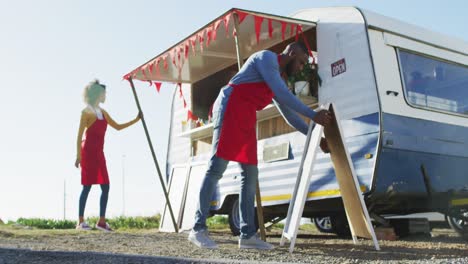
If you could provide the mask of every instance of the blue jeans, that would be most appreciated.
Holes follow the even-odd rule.
[[[228,165],[229,161],[216,156],[216,150],[218,145],[223,117],[229,96],[233,88],[227,87],[222,90],[215,103],[213,109],[213,123],[214,127],[212,144],[213,152],[200,190],[198,208],[196,212],[195,219],[194,231],[201,231],[207,229],[206,223],[206,219],[209,213],[212,198],[219,180],[221,179]],[[258,179],[258,167],[254,165],[239,163],[241,170],[241,190],[239,198],[240,222],[240,238],[250,238],[256,233],[255,220],[255,206],[254,206],[256,190],[256,186]]]

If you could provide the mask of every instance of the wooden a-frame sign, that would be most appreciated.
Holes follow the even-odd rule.
[[[350,156],[343,141],[343,135],[338,114],[331,104],[327,107],[333,116],[331,124],[324,128],[319,125],[311,124],[309,130],[305,147],[295,187],[288,211],[288,213],[281,240],[280,245],[283,246],[286,239],[290,240],[290,246],[289,253],[293,252],[299,226],[307,196],[313,170],[313,165],[320,141],[322,132],[324,132],[330,151],[331,158],[334,168],[349,225],[352,233],[353,242],[357,244],[357,237],[372,239],[376,250],[380,250],[379,246],[369,215],[360,190],[359,185]]]

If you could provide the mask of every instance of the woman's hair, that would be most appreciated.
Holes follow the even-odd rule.
[[[94,105],[97,101],[99,97],[105,90],[106,86],[102,84],[101,85],[97,79],[96,79],[92,81],[85,87],[83,95],[84,99],[84,102],[91,105]]]

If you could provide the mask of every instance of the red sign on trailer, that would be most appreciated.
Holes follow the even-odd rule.
[[[336,62],[331,64],[331,67],[332,77],[334,77],[345,72],[346,72],[346,65],[344,57],[343,59],[341,59]]]

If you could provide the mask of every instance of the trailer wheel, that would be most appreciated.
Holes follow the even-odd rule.
[[[312,220],[319,231],[323,233],[333,233],[333,230],[331,222],[331,218],[328,216],[326,217],[313,217]]]
[[[463,239],[468,241],[468,221],[466,220],[468,217],[468,212],[461,214],[465,217],[455,217],[446,215],[446,219],[450,227],[460,235]]]
[[[332,232],[339,236],[343,238],[347,238],[351,236],[351,232],[349,226],[346,216],[347,215],[341,214],[339,215],[331,216],[330,219],[332,230]]]
[[[239,202],[239,198],[237,197],[232,200],[229,210],[228,217],[229,225],[231,232],[234,236],[238,236],[240,233],[240,221]],[[258,223],[257,214],[255,210],[255,227],[257,231],[258,229]]]

